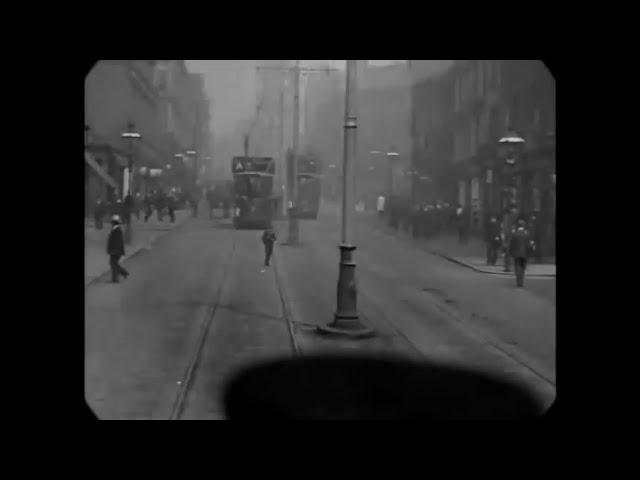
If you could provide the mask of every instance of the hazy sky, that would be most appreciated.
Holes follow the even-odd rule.
[[[233,132],[238,122],[253,114],[255,109],[256,95],[256,73],[255,68],[261,60],[185,60],[190,71],[204,73],[206,78],[205,82],[212,105],[212,121],[216,135],[225,135]],[[329,63],[333,68],[345,69],[346,60],[301,60],[301,66],[309,66],[320,63]],[[387,60],[370,60],[369,63],[373,65],[384,65],[395,61]]]

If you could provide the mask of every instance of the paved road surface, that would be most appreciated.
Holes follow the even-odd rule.
[[[360,223],[356,251],[359,310],[363,320],[378,332],[377,338],[356,342],[330,339],[317,335],[312,327],[331,321],[335,307],[338,261],[339,221],[334,209],[325,209],[318,222],[301,221],[301,247],[276,245],[274,267],[263,269],[260,231],[233,231],[228,222],[190,219],[160,239],[153,249],[124,263],[133,275],[122,284],[96,283],[86,289],[86,399],[99,418],[154,419],[224,419],[220,398],[224,382],[235,369],[271,356],[294,354],[290,328],[301,354],[318,350],[383,351],[472,366],[525,383],[550,405],[555,393],[555,279],[528,282],[524,290],[516,289],[511,279],[480,274],[410,246],[408,242],[382,234]],[[281,241],[286,240],[286,223],[277,223]]]

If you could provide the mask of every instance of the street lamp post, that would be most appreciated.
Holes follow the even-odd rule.
[[[339,278],[337,289],[337,308],[333,322],[323,327],[317,327],[320,332],[356,337],[372,336],[374,332],[359,321],[357,310],[357,293],[355,271],[356,264],[352,257],[356,247],[353,243],[352,232],[352,218],[354,206],[353,200],[354,176],[354,162],[356,158],[357,148],[356,130],[357,126],[356,98],[357,80],[357,60],[347,60],[346,83],[345,115],[342,208],[342,230],[341,234]]]
[[[197,218],[198,212],[197,210],[198,204],[196,197],[198,171],[197,152],[196,150],[187,150],[186,154],[192,157],[193,166],[193,170],[191,190],[191,196],[192,216]]]
[[[508,199],[506,189],[509,187],[513,187],[513,170],[516,165],[521,152],[526,141],[512,129],[508,129],[507,133],[498,142],[499,145],[500,155],[503,161],[503,166],[502,170],[503,174],[503,183],[501,191],[501,207],[504,208],[508,205],[505,205]],[[510,202],[517,200],[512,198]]]
[[[129,144],[128,175],[128,189],[127,194],[129,195],[130,199],[129,205],[125,205],[127,215],[125,231],[125,242],[130,245],[133,239],[132,224],[132,218],[133,186],[133,141],[137,139],[138,140],[142,138],[141,134],[135,131],[135,122],[129,121],[127,125],[127,131],[121,134],[123,139],[127,139]],[[126,195],[123,199],[123,205],[126,200]]]
[[[294,110],[293,115],[293,154],[292,177],[293,175],[291,198],[289,202],[289,230],[288,245],[297,245],[299,241],[299,228],[297,216],[298,192],[298,166],[299,144],[299,101],[300,75],[299,60],[296,60],[296,64],[294,70],[294,101],[293,106]]]

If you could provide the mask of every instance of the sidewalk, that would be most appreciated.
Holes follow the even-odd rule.
[[[422,239],[414,240],[408,232],[399,229],[397,233],[389,227],[386,218],[380,219],[370,212],[360,213],[354,216],[368,226],[411,242],[416,246],[463,266],[478,272],[506,276],[513,276],[514,272],[503,272],[503,262],[499,257],[497,266],[490,266],[486,264],[486,244],[481,240],[472,236],[464,246],[459,243],[457,235],[449,234],[440,235],[426,240]],[[556,267],[555,263],[536,264],[530,261],[527,266],[526,277],[540,278],[556,277]]]
[[[425,249],[431,252],[479,272],[508,276],[513,276],[513,272],[503,272],[503,263],[500,258],[497,265],[491,266],[486,264],[486,246],[484,242],[476,238],[470,238],[467,244],[463,245],[460,244],[456,235],[443,235],[421,242]],[[530,260],[528,264],[526,273],[527,277],[556,277],[556,265],[551,263],[539,264],[534,263]]]
[[[106,251],[106,245],[111,226],[107,219],[103,224],[102,230],[96,230],[93,222],[85,219],[85,288],[110,270]],[[149,219],[148,223],[143,222],[142,215],[140,221],[133,217],[133,245],[125,245],[126,254],[122,260],[126,260],[144,249],[150,249],[159,237],[183,223],[191,215],[188,210],[176,211],[176,220],[173,224],[169,222],[169,216],[164,216],[164,222],[159,222],[155,214]]]

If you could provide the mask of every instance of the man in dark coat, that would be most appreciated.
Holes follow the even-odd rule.
[[[272,228],[268,228],[263,232],[262,239],[265,249],[265,266],[269,266],[271,257],[273,253],[273,248],[276,238],[275,232]]]
[[[165,193],[160,190],[159,189],[156,195],[156,207],[157,217],[160,222],[162,222],[164,217],[164,210],[166,206],[166,199],[164,194]]]
[[[177,199],[174,192],[170,192],[168,196],[166,201],[171,223],[175,223],[175,212],[177,205]]]
[[[513,229],[509,246],[509,254],[513,257],[515,269],[517,287],[522,288],[523,286],[525,272],[528,258],[534,245],[529,232],[526,227],[526,223],[524,219],[519,219],[516,227]]]
[[[485,238],[487,249],[487,265],[496,265],[498,253],[501,243],[501,227],[497,219],[496,215],[490,215],[490,217],[486,227]]]
[[[152,206],[153,202],[151,197],[148,192],[145,196],[144,201],[145,216],[144,220],[146,224],[147,223],[152,214]]]
[[[512,234],[515,228],[515,223],[517,216],[517,208],[512,207],[504,214],[501,226],[501,238],[503,242],[504,266],[504,272],[511,272],[511,256],[509,253],[509,248]]]
[[[125,254],[123,233],[120,227],[120,218],[118,215],[114,215],[111,220],[112,228],[107,240],[107,253],[110,259],[110,265],[113,283],[118,283],[120,274],[126,278],[130,275],[119,263],[120,258]]]

